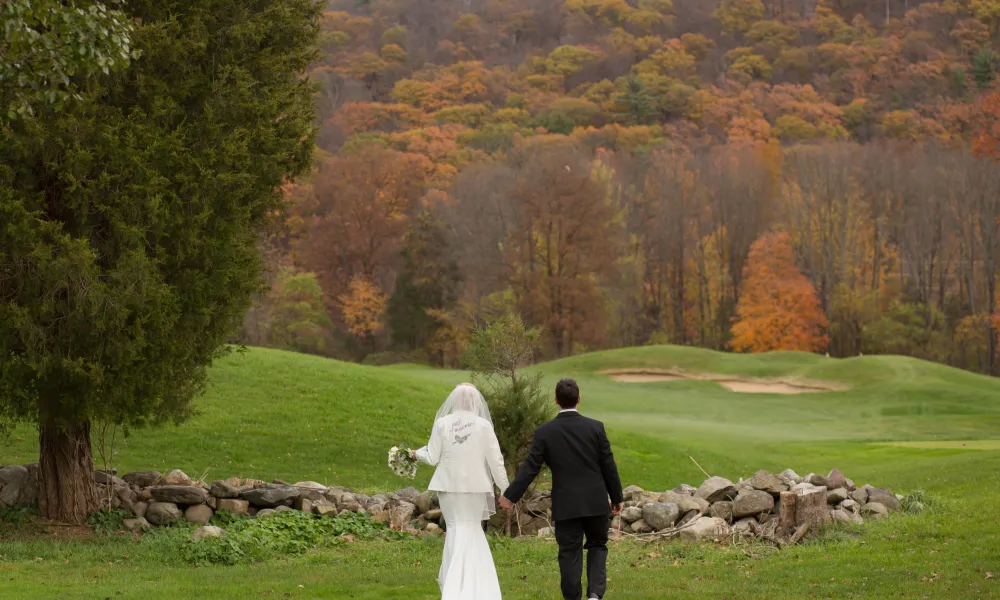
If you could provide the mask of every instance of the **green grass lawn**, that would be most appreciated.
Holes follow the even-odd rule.
[[[610,598],[1000,598],[1000,381],[900,357],[872,357],[838,360],[804,354],[728,355],[687,348],[650,347],[584,355],[536,367],[549,385],[565,374],[579,379],[584,397],[582,411],[606,421],[624,481],[657,490],[705,479],[691,457],[711,473],[736,479],[760,468],[825,472],[836,466],[858,482],[890,486],[898,492],[924,488],[938,504],[920,516],[899,517],[853,530],[836,530],[803,546],[784,550],[620,544],[612,549]],[[392,476],[384,465],[386,448],[401,442],[422,445],[436,410],[453,384],[466,379],[468,374],[409,366],[375,369],[267,350],[253,350],[229,357],[214,368],[210,392],[197,402],[200,414],[184,426],[135,433],[118,447],[114,463],[120,470],[177,468],[212,479],[232,475],[339,483],[367,489],[394,489],[409,484]],[[435,598],[441,540],[362,541],[313,552],[299,558],[238,567],[189,567],[174,551],[180,532],[149,536],[138,541],[126,538],[59,541],[10,528],[0,531],[0,598],[176,598],[194,593],[203,598]],[[506,598],[529,600],[559,597],[554,548],[551,542],[497,540],[494,552]],[[768,378],[796,378],[840,383],[850,390],[790,396],[734,393],[706,380],[634,384],[618,383],[599,373],[604,370],[644,368]],[[34,460],[38,441],[29,429],[20,429],[0,450],[0,464]],[[430,473],[425,468],[416,485],[425,485]]]

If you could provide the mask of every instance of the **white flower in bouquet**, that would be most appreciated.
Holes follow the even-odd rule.
[[[389,451],[388,456],[388,466],[399,477],[410,479],[414,479],[417,472],[417,461],[412,457],[410,448],[404,447],[393,446]]]

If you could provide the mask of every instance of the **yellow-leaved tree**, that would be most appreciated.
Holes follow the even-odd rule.
[[[349,286],[348,292],[339,297],[343,317],[349,331],[352,335],[369,343],[372,353],[376,350],[376,335],[384,329],[384,323],[383,319],[387,308],[388,298],[375,284],[365,277],[358,276],[352,279]]]

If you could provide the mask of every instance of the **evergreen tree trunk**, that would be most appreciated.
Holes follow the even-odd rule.
[[[85,523],[91,513],[98,509],[98,499],[94,481],[93,464],[89,421],[84,421],[67,428],[60,427],[51,422],[40,425],[40,480],[39,499],[41,516],[55,521],[79,524]]]

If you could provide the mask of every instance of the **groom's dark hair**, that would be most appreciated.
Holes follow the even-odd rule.
[[[558,404],[565,409],[575,408],[579,404],[580,394],[578,384],[572,379],[561,379],[556,386],[556,399]]]

